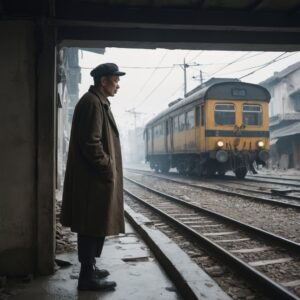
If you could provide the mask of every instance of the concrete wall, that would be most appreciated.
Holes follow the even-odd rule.
[[[0,274],[21,274],[33,271],[34,265],[36,231],[36,170],[35,115],[35,56],[34,26],[29,22],[20,22],[0,21],[0,34],[2,42],[0,48],[0,126],[0,246]]]
[[[272,97],[270,104],[270,117],[278,115],[283,115],[288,114],[295,113],[295,108],[294,99],[290,95],[292,92],[300,89],[300,68],[280,80],[279,82],[271,86],[266,86],[270,92]]]

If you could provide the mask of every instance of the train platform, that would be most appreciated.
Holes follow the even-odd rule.
[[[77,259],[77,251],[57,255],[57,259],[70,263],[69,266],[59,268],[54,275],[39,277],[28,284],[16,285],[8,300],[63,300],[67,299],[102,300],[133,300],[160,299],[164,300],[191,299],[230,299],[213,280],[194,263],[188,257],[182,250],[159,231],[152,228],[148,219],[141,215],[137,214],[127,207],[126,233],[122,235],[107,238],[105,244],[101,258],[97,262],[97,267],[108,269],[111,274],[107,279],[117,281],[117,288],[112,291],[90,292],[80,292],[76,289],[80,266]],[[156,257],[143,240],[146,236],[147,242],[159,248],[160,257],[166,262],[163,267]],[[135,224],[135,229],[129,224],[128,219]],[[172,281],[166,273],[174,275]],[[144,233],[141,238],[141,229]],[[76,239],[75,235],[71,238]]]

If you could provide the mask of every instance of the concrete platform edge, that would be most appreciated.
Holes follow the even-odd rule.
[[[164,234],[159,230],[151,228],[152,222],[147,218],[141,214],[135,212],[127,205],[125,205],[125,214],[128,220],[135,229],[140,234],[165,270],[168,275],[177,287],[184,298],[191,299],[195,299],[224,300],[231,299],[218,285],[215,281],[200,268],[197,264],[193,262],[187,254]]]

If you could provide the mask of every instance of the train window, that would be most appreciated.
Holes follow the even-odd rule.
[[[160,124],[159,127],[159,135],[162,136],[163,134],[163,124]]]
[[[168,120],[165,120],[165,135],[168,135],[169,133]]]
[[[156,125],[154,128],[154,135],[156,138],[160,136],[160,125]]]
[[[197,106],[196,109],[196,126],[199,127],[200,123],[200,106]]]
[[[201,126],[204,126],[205,120],[205,116],[204,111],[205,113],[205,109],[204,105],[201,105],[201,109],[200,113],[201,117],[200,115]]]
[[[178,121],[178,116],[175,116],[173,119],[173,124],[174,132],[178,132],[179,128]]]
[[[260,105],[256,105],[247,104],[243,105],[243,124],[247,126],[248,125],[261,126],[262,124],[262,109]]]
[[[179,114],[179,131],[184,131],[185,129],[185,114],[181,114],[180,116]]]
[[[215,123],[218,125],[234,125],[235,123],[235,106],[232,104],[216,104],[215,107]]]
[[[195,125],[194,110],[190,110],[192,111],[188,111],[186,114],[186,129],[192,129],[196,126]]]

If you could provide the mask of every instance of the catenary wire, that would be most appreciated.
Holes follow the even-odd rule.
[[[281,54],[274,59],[273,59],[262,66],[261,66],[257,69],[253,71],[251,71],[251,72],[240,77],[238,78],[241,79],[251,75],[255,73],[261,69],[274,63],[283,59],[285,59],[291,56],[296,54],[297,52],[291,54],[287,56],[280,59],[283,55],[287,53],[288,52],[285,52]]]
[[[169,70],[169,71],[165,76],[159,83],[159,84],[154,87],[148,95],[144,98],[142,102],[138,103],[135,107],[136,108],[140,106],[146,102],[154,93],[162,84],[169,76],[175,68],[174,66],[173,68]]]

